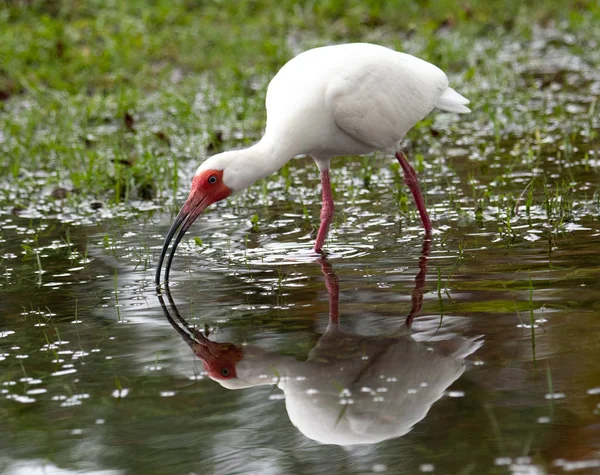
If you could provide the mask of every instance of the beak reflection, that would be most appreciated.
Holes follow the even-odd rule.
[[[431,241],[426,238],[420,258],[410,313],[396,331],[375,335],[344,330],[339,312],[339,280],[326,257],[319,260],[329,297],[329,320],[327,328],[303,362],[291,356],[251,345],[239,346],[229,343],[212,342],[182,318],[174,303],[167,286],[165,290],[171,309],[165,305],[162,295],[158,296],[166,318],[202,361],[209,377],[228,389],[239,389],[262,385],[274,385],[284,392],[287,413],[293,425],[307,437],[321,443],[348,446],[359,444],[372,444],[404,435],[426,416],[430,408],[463,373],[467,365],[465,359],[479,349],[483,343],[481,337],[456,336],[455,332],[443,339],[436,322],[415,336],[410,327],[421,309]]]

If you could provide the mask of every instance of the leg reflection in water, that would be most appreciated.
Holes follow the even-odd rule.
[[[387,332],[381,335],[368,335],[342,330],[339,309],[339,280],[326,257],[319,259],[329,297],[329,325],[305,360],[300,361],[288,355],[264,349],[255,344],[241,345],[214,342],[186,322],[177,309],[167,286],[165,291],[171,310],[166,306],[162,294],[158,296],[167,319],[202,362],[209,377],[228,389],[239,389],[262,385],[275,385],[283,391],[288,415],[291,421],[305,436],[322,443],[342,445],[371,444],[405,434],[426,415],[432,405],[443,396],[447,388],[462,375],[466,366],[465,358],[477,350],[483,342],[478,338],[455,337],[433,342],[418,342],[413,339],[409,328],[421,309],[431,241],[427,239],[423,245],[415,287],[411,296],[411,310],[405,321],[395,333]]]

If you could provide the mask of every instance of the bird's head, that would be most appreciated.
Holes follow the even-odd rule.
[[[235,174],[230,166],[231,160],[229,153],[212,156],[200,166],[193,177],[190,193],[188,197],[171,226],[165,239],[157,268],[155,281],[158,286],[160,282],[160,275],[168,247],[175,236],[173,246],[166,265],[165,280],[167,280],[174,255],[177,247],[187,231],[196,219],[208,206],[229,196],[238,188],[235,182]]]
[[[228,380],[237,378],[236,369],[236,365],[243,357],[243,352],[241,348],[231,343],[216,343],[205,338],[196,342],[192,347],[196,356],[202,360],[205,369],[211,379],[221,382]]]
[[[288,356],[282,356],[253,345],[238,346],[232,343],[220,343],[209,340],[205,337],[197,335],[194,343],[190,345],[198,358],[202,360],[204,368],[210,378],[225,388],[235,390],[264,385],[271,385],[281,376],[286,375],[286,370],[295,360]]]

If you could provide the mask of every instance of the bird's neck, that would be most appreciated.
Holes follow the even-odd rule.
[[[285,381],[303,374],[306,369],[306,363],[297,360],[291,356],[287,355],[282,355],[275,352],[269,352],[257,347],[246,346],[244,349],[244,357],[236,366],[237,377],[241,379],[250,387],[273,384],[275,380],[280,385]]]
[[[246,149],[234,151],[236,155],[232,169],[231,179],[235,179],[234,188],[237,192],[250,186],[256,181],[266,177],[276,172],[301,151],[286,139],[286,137],[277,137],[275,140],[270,134],[266,134],[259,142]]]

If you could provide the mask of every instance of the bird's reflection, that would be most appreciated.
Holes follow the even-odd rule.
[[[178,311],[167,287],[164,291],[175,319],[160,294],[159,299],[168,320],[203,363],[209,377],[228,389],[239,389],[262,385],[276,385],[284,392],[286,408],[291,422],[306,436],[321,443],[342,445],[371,444],[405,434],[426,415],[432,405],[443,396],[447,388],[461,376],[465,368],[465,359],[482,345],[481,339],[460,337],[427,342],[416,342],[411,335],[411,324],[421,309],[431,241],[425,239],[409,315],[395,334],[366,336],[342,330],[338,308],[339,296],[339,281],[328,260],[324,257],[319,260],[329,296],[329,322],[326,330],[305,361],[250,345],[240,346],[230,343],[213,342],[197,329],[188,324]]]

